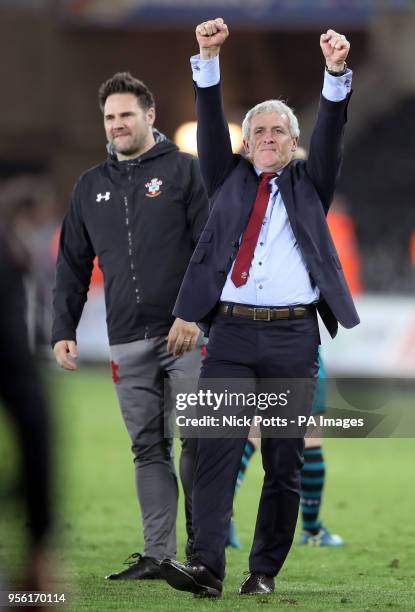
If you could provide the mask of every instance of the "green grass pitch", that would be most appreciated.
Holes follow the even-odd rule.
[[[84,366],[76,373],[54,371],[49,375],[50,393],[56,425],[55,444],[58,455],[57,501],[58,525],[56,543],[57,590],[68,594],[70,610],[122,611],[126,610],[228,612],[239,610],[295,609],[309,611],[358,610],[415,610],[415,443],[414,439],[326,440],[325,445],[327,464],[327,482],[322,517],[329,528],[343,536],[347,545],[341,549],[305,548],[295,544],[276,582],[276,593],[269,597],[239,597],[237,590],[246,570],[262,476],[259,455],[255,455],[235,504],[235,518],[244,550],[228,552],[224,597],[219,601],[196,600],[189,594],[175,591],[160,581],[134,582],[106,582],[104,576],[123,567],[122,562],[130,553],[143,550],[140,520],[136,503],[130,442],[121,418],[109,369],[94,369]],[[4,510],[0,531],[0,580],[6,569],[18,568],[26,558],[20,547],[21,512],[11,505],[14,477],[10,432],[7,421],[0,412],[0,503]],[[182,502],[178,522],[178,559],[184,559],[185,535]]]

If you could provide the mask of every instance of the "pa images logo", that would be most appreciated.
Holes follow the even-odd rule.
[[[152,198],[158,196],[162,193],[161,192],[160,188],[163,183],[163,181],[157,178],[152,178],[150,181],[145,184],[147,191],[145,195]]]

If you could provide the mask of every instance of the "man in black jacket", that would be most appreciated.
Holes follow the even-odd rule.
[[[326,67],[320,106],[307,161],[292,161],[299,139],[298,121],[291,109],[279,100],[269,100],[258,104],[248,112],[242,126],[246,158],[233,154],[222,101],[218,55],[229,31],[221,18],[202,23],[195,30],[201,53],[191,59],[195,84],[198,122],[198,147],[202,174],[211,205],[211,212],[185,276],[174,311],[180,318],[212,325],[201,373],[201,386],[207,387],[209,379],[225,379],[226,390],[239,391],[261,379],[302,379],[310,382],[311,392],[318,368],[319,333],[316,308],[333,337],[339,323],[349,329],[359,322],[325,219],[331,202],[342,156],[343,134],[350,91],[352,74],[345,62],[350,47],[346,38],[331,29],[321,35],[320,44]],[[162,563],[163,574],[173,587],[200,595],[220,597],[225,570],[225,550],[232,510],[233,493],[245,442],[241,437],[199,437],[193,491],[194,556],[187,565],[167,560]],[[265,474],[249,563],[249,575],[240,587],[240,594],[271,593],[274,589],[274,578],[280,570],[291,547],[298,513],[300,473],[303,461],[303,440],[299,429],[293,437],[275,438],[278,428],[262,432],[261,450]],[[298,395],[297,415],[309,416],[313,393]]]
[[[163,378],[198,377],[201,351],[195,347],[200,332],[195,324],[172,318],[172,309],[185,271],[207,216],[207,203],[196,159],[178,151],[176,146],[154,130],[155,110],[154,98],[145,84],[126,73],[118,73],[101,86],[99,94],[109,152],[109,159],[81,175],[74,189],[69,210],[63,223],[57,265],[52,340],[57,363],[68,371],[76,369],[76,330],[87,296],[94,259],[97,255],[104,277],[108,332],[113,376],[122,413],[131,438],[135,464],[137,492],[144,526],[144,555],[135,554],[126,570],[110,575],[108,579],[129,579],[156,578],[160,576],[159,559],[176,556],[175,527],[178,489],[174,468],[171,437],[164,436],[164,409]],[[192,538],[190,512],[193,462],[188,441],[183,446],[180,471],[186,496],[188,537]]]

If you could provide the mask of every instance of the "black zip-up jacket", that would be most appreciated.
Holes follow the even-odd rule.
[[[172,311],[187,265],[208,215],[208,205],[201,179],[197,159],[180,151],[169,140],[162,140],[139,158],[120,162],[111,153],[106,161],[83,174],[74,188],[69,209],[62,226],[54,292],[54,316],[52,334],[52,345],[61,340],[76,340],[76,330],[87,297],[94,257],[98,256],[104,279],[109,343],[113,345],[166,334],[173,321]]]

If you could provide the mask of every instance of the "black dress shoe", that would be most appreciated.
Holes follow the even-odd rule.
[[[125,580],[134,579],[138,580],[147,579],[161,579],[160,565],[159,561],[151,557],[141,555],[140,553],[134,553],[128,557],[124,563],[129,566],[129,567],[117,573],[113,573],[107,576],[106,579],[111,580]]]
[[[220,597],[222,593],[222,581],[215,576],[208,568],[195,559],[188,563],[182,564],[172,560],[166,559],[160,563],[162,577],[167,581],[169,585],[176,589],[190,592],[199,597]]]
[[[239,594],[243,595],[260,594],[271,594],[274,590],[274,581],[273,577],[266,575],[262,573],[251,572],[241,585],[239,590]]]

